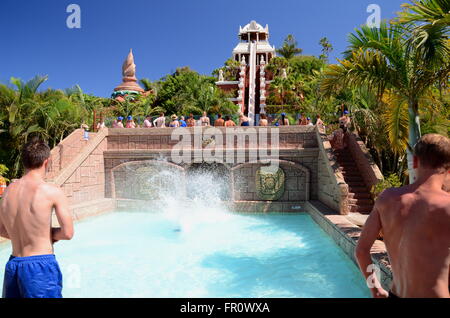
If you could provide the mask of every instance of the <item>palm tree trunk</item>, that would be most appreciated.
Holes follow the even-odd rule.
[[[410,100],[408,109],[409,115],[409,145],[407,149],[407,158],[408,164],[409,178],[410,184],[414,183],[416,178],[415,171],[413,167],[413,149],[415,145],[421,137],[420,123],[418,111],[418,102],[415,100]]]

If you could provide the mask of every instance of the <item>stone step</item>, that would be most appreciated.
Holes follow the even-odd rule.
[[[362,215],[366,215],[368,216],[370,215],[372,211],[357,211],[355,212],[351,212],[353,213],[357,213]]]
[[[360,192],[356,193],[352,192],[349,192],[348,197],[348,199],[371,199],[371,194],[367,192]]]
[[[353,157],[350,155],[336,155],[336,158],[339,160],[352,160],[353,162]]]
[[[350,170],[358,171],[359,172],[358,168],[356,167],[355,163],[343,163],[339,162],[339,166],[345,169]]]
[[[368,217],[368,215],[366,215],[358,213],[352,213],[354,212],[350,213],[346,217],[349,221],[356,225],[360,227],[363,227],[365,224]]]
[[[355,177],[361,177],[361,173],[360,175],[359,171],[355,171],[343,170],[341,168],[341,173],[343,174],[344,178],[348,176]]]
[[[373,207],[373,205],[355,205],[349,204],[350,212],[368,213],[370,213],[372,211]]]
[[[356,164],[354,160],[352,159],[354,158],[339,158],[338,156],[337,161],[337,162],[345,164]]]
[[[368,193],[368,194],[370,193],[366,187],[353,187],[349,186],[349,192],[354,193]]]
[[[368,198],[349,198],[349,204],[358,205],[373,205],[373,200]]]
[[[346,182],[349,186],[350,187],[366,187],[366,184],[362,181],[350,181],[346,179],[348,178],[344,178]]]
[[[345,180],[349,182],[364,182],[364,179],[360,176],[348,176],[344,178],[346,179]]]

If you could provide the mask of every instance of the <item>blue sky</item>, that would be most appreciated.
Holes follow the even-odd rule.
[[[366,11],[369,4],[376,3],[381,7],[382,19],[392,19],[406,0],[219,0],[69,0],[1,0],[0,7],[0,82],[8,83],[11,76],[27,80],[36,75],[49,75],[49,80],[42,88],[68,88],[78,83],[86,93],[107,97],[121,81],[121,66],[130,48],[134,51],[138,78],[144,77],[156,80],[182,66],[188,66],[203,74],[211,74],[212,70],[223,65],[237,43],[238,28],[254,20],[263,25],[269,24],[271,44],[280,47],[287,34],[293,34],[306,55],[319,55],[321,47],[318,43],[323,36],[328,37],[335,49],[331,57],[332,62],[345,50],[347,34],[364,23],[369,15]],[[71,2],[81,6],[81,29],[69,29],[66,25],[66,8]]]

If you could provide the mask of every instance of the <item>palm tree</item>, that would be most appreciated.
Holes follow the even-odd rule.
[[[418,28],[426,29],[436,25],[441,26],[450,26],[450,2],[447,0],[412,0],[412,4],[407,3],[403,5],[404,11],[399,14],[398,22],[402,24],[419,23]]]
[[[419,112],[420,100],[429,93],[430,89],[437,83],[441,83],[450,73],[450,49],[446,35],[446,29],[441,26],[434,26],[425,30],[427,37],[419,42],[415,34],[411,34],[401,25],[389,25],[382,23],[379,29],[364,26],[349,37],[350,45],[344,60],[340,61],[340,65],[331,65],[326,72],[322,84],[322,89],[329,92],[340,87],[354,87],[365,85],[376,90],[378,99],[382,99],[384,94],[389,90],[391,106],[399,115],[402,108],[407,107],[409,134],[407,147],[410,182],[416,180],[412,164],[412,150],[421,135],[419,119]],[[397,116],[398,120],[391,121],[392,125],[397,125],[402,116]],[[391,134],[391,141],[402,136]]]
[[[46,131],[37,123],[35,117],[38,116],[40,109],[40,103],[36,95],[38,88],[47,80],[48,76],[37,76],[26,83],[17,78],[11,78],[11,83],[16,86],[16,90],[10,90],[2,101],[2,109],[4,109],[4,115],[1,117],[5,119],[3,125],[4,127],[3,132],[8,134],[8,142],[11,153],[9,154],[13,167],[12,171],[13,177],[17,175],[20,169],[20,162],[21,158],[19,149],[21,149],[22,145],[27,142],[29,135],[36,134],[47,137]],[[8,91],[4,86],[1,90]]]
[[[286,59],[289,60],[295,56],[300,54],[304,51],[302,49],[297,47],[298,44],[293,35],[289,34],[284,41],[283,46],[279,49],[277,51],[278,55],[279,54]]]
[[[327,37],[325,37],[321,39],[319,43],[322,47],[322,53],[320,56],[321,59],[325,61],[327,61],[330,53],[333,51],[333,47],[331,43],[329,41]]]

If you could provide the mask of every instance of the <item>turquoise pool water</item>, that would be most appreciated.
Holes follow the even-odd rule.
[[[63,297],[249,297],[370,297],[365,283],[357,268],[333,241],[307,214],[284,215],[245,215],[221,213],[209,218],[202,215],[181,217],[162,213],[138,213],[116,212],[89,219],[77,224],[74,240],[67,242],[60,242],[55,245],[55,252],[64,276]],[[11,251],[9,245],[0,249],[0,283],[3,284],[4,265]]]

